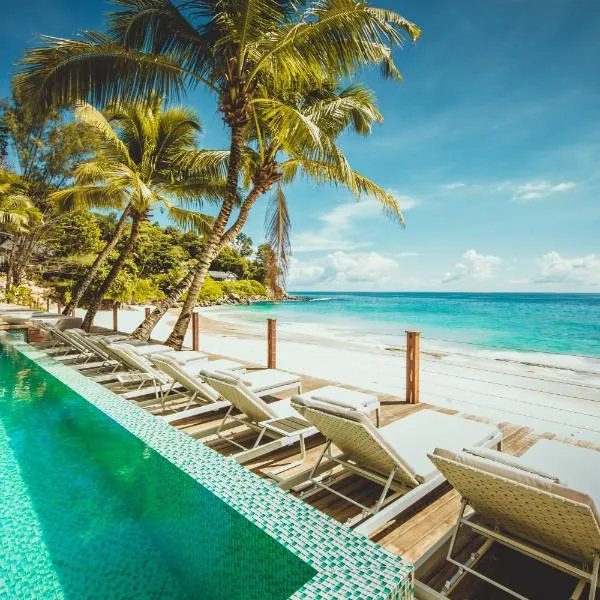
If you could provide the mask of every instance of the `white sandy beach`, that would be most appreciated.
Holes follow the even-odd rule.
[[[440,351],[423,340],[421,360],[421,401],[485,417],[497,422],[508,422],[533,428],[538,433],[548,432],[600,444],[600,360],[583,357],[512,352],[476,352],[470,354],[447,347]],[[402,351],[392,351],[363,344],[310,334],[300,333],[297,327],[279,326],[277,368],[325,379],[403,398],[405,389],[405,359]],[[201,312],[200,348],[208,352],[257,363],[266,363],[266,324],[250,323],[227,320],[218,311],[206,309]],[[119,311],[119,330],[130,333],[144,318],[143,306]],[[153,338],[159,340],[166,338],[177,316],[174,311],[164,317],[153,332]],[[112,328],[112,312],[100,311],[94,324]],[[186,345],[191,347],[191,330],[186,337]]]

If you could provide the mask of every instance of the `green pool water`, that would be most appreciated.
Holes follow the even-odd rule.
[[[197,598],[209,600],[277,600],[289,597],[315,575],[316,571],[91,404],[17,352],[0,344],[0,551],[0,598],[120,598]]]

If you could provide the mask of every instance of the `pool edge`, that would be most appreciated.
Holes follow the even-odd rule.
[[[282,491],[273,483],[254,474],[231,459],[221,455],[142,409],[124,400],[112,392],[73,369],[54,360],[42,351],[20,341],[9,341],[9,345],[95,406],[227,504],[297,557],[315,569],[317,574],[290,597],[294,599],[349,598],[392,600],[408,600],[414,597],[414,567],[363,536],[357,534],[305,503]]]

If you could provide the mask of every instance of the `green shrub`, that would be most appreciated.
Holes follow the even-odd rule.
[[[215,281],[209,276],[207,276],[204,281],[202,289],[199,296],[199,301],[214,301],[218,300],[224,296],[224,290],[221,283]]]
[[[12,286],[8,291],[3,294],[3,301],[7,303],[33,307],[38,306],[30,288],[23,286]]]
[[[263,285],[257,281],[253,280],[238,280],[240,281],[226,282],[222,282],[221,285],[226,293],[234,293],[243,298],[247,298],[253,296],[262,296],[266,295],[266,291]]]

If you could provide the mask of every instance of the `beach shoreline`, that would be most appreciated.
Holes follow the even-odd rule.
[[[589,370],[580,371],[558,365],[540,366],[519,362],[506,362],[481,356],[448,353],[437,357],[425,351],[421,357],[421,402],[474,414],[498,423],[508,422],[529,427],[535,431],[600,443],[600,374]],[[284,325],[278,328],[277,368],[404,399],[405,391],[405,359],[403,351],[392,351],[339,340],[291,331]],[[199,344],[202,351],[235,359],[266,365],[266,322],[239,323],[221,320],[214,311],[203,309],[199,315]],[[144,318],[144,306],[119,311],[119,330],[129,334]],[[177,318],[177,311],[169,311],[153,331],[153,339],[160,341],[165,340]],[[112,311],[100,311],[94,324],[108,328],[112,327]],[[185,345],[191,347],[191,328],[185,339]]]

